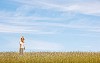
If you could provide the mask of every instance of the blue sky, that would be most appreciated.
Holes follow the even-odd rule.
[[[25,41],[26,51],[100,51],[100,1],[98,0],[1,0],[0,3],[0,51],[18,51],[20,38],[23,35],[25,37]]]

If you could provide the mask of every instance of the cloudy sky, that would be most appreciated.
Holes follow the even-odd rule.
[[[25,41],[26,51],[100,51],[100,0],[0,0],[0,51],[18,51],[20,38],[23,35],[25,37]]]

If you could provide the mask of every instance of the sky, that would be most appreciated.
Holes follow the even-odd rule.
[[[100,51],[100,0],[0,0],[0,51],[18,51],[19,49],[19,44],[21,36],[24,36],[25,40],[25,44],[26,50],[24,51]]]

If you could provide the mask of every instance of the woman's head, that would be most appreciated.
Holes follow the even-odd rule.
[[[24,42],[24,37],[22,35],[21,40],[21,42],[25,43]]]

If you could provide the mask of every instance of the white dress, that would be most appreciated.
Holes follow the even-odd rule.
[[[21,46],[21,48],[24,48],[24,43],[22,42],[20,42]]]

